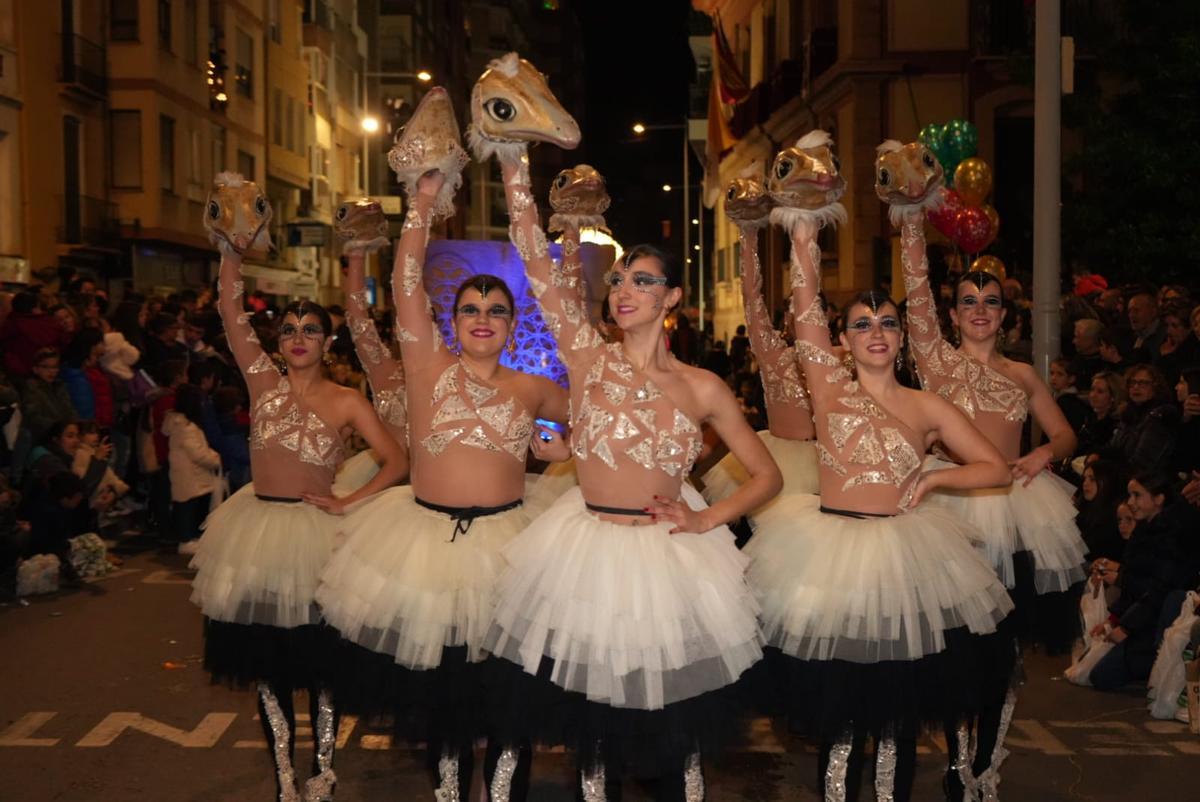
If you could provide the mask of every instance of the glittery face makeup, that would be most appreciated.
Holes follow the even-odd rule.
[[[901,325],[898,315],[890,313],[870,315],[863,315],[847,323],[845,332],[849,335],[856,335],[869,332],[876,327],[886,333],[900,333]]]
[[[455,311],[458,316],[469,318],[475,318],[482,315],[490,320],[492,318],[499,318],[508,321],[513,315],[513,311],[507,306],[499,303],[484,307],[473,303],[467,303],[458,307]]]
[[[610,292],[621,288],[624,284],[628,275],[633,289],[647,294],[656,295],[657,287],[667,287],[668,280],[666,276],[656,275],[642,271],[635,271],[629,272],[627,268],[623,271],[611,270],[604,275],[604,282]]]

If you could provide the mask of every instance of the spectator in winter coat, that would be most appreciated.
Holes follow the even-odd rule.
[[[209,512],[212,495],[218,486],[218,472],[221,467],[221,456],[208,445],[202,426],[202,391],[194,385],[184,384],[177,388],[175,396],[175,409],[167,414],[162,428],[169,439],[169,467],[173,523],[175,532],[180,541],[180,553],[194,553],[195,541],[200,537],[200,526]]]
[[[1144,364],[1131,367],[1126,374],[1125,381],[1129,402],[1122,414],[1113,438],[1111,445],[1126,461],[1131,471],[1155,470],[1172,464],[1180,422],[1179,411],[1172,398],[1173,394],[1157,368]]]
[[[59,377],[60,367],[59,352],[48,348],[37,352],[32,361],[32,376],[25,381],[22,387],[21,400],[22,422],[33,442],[41,441],[54,424],[75,420],[76,413],[66,386]]]
[[[0,329],[0,347],[3,351],[5,368],[8,374],[15,378],[26,378],[32,374],[36,355],[43,349],[51,348],[60,351],[69,343],[70,335],[54,318],[39,308],[37,295],[30,291],[22,291],[12,299],[12,311]]]
[[[113,399],[111,386],[98,366],[103,350],[103,336],[99,330],[90,328],[81,330],[63,354],[63,366],[60,372],[76,412],[76,418],[82,420],[93,420],[103,427],[111,427],[113,420]]]
[[[250,481],[249,421],[241,389],[225,385],[214,392],[213,403],[217,419],[217,428],[209,442],[220,454],[223,467],[230,486],[230,493],[235,492]]]

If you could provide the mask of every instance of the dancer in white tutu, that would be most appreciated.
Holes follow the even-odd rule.
[[[191,599],[205,615],[205,666],[215,678],[239,684],[257,683],[263,725],[275,759],[279,800],[299,800],[291,758],[294,731],[293,688],[308,688],[315,736],[314,775],[305,785],[305,801],[332,799],[335,779],[332,766],[337,721],[327,683],[337,638],[321,625],[315,598],[318,578],[332,550],[342,511],[349,505],[398,481],[408,469],[404,454],[361,393],[334,384],[322,375],[322,358],[332,344],[330,317],[322,307],[301,300],[286,307],[279,328],[279,348],[286,375],[262,348],[243,309],[242,252],[268,246],[266,226],[272,209],[259,187],[235,174],[221,173],[206,207],[205,224],[221,253],[219,309],[231,349],[247,383],[252,404],[250,449],[253,481],[210,514],[191,565],[197,570]],[[331,483],[342,456],[341,431],[350,428],[359,432],[382,459],[378,474],[359,490],[340,500],[332,495]]]
[[[379,203],[368,198],[342,203],[335,214],[335,227],[339,236],[344,242],[343,251],[347,267],[344,282],[346,317],[351,337],[359,360],[366,374],[376,412],[397,442],[407,449],[407,418],[404,393],[404,375],[401,363],[381,340],[369,311],[365,277],[365,256],[388,244],[386,218]],[[368,481],[378,472],[379,458],[371,449],[366,449],[343,463],[338,472],[333,488],[336,495],[349,495]]]
[[[758,257],[758,231],[767,225],[774,202],[765,187],[760,166],[754,166],[727,186],[725,196],[725,214],[738,225],[741,249],[742,291],[751,349],[758,364],[767,409],[768,429],[758,432],[782,471],[784,482],[780,495],[748,516],[752,528],[757,528],[790,494],[812,494],[818,491],[818,476],[811,406],[799,367],[796,352],[775,328],[763,298],[761,268]],[[780,191],[787,193],[793,204],[817,208],[828,204],[830,192],[839,197],[844,190],[844,181],[835,186],[821,187],[818,176],[797,163],[796,169],[784,177]],[[727,455],[703,476],[704,496],[709,503],[714,503],[730,494],[745,478],[746,472],[733,455]],[[790,525],[785,513],[783,524]]]
[[[1050,463],[1072,455],[1077,439],[1050,391],[1031,366],[1006,359],[996,346],[1004,316],[1002,288],[997,276],[973,271],[959,279],[950,316],[962,340],[957,350],[943,338],[929,276],[924,229],[924,208],[935,201],[942,182],[942,167],[924,146],[887,141],[878,150],[876,191],[889,206],[892,223],[900,227],[911,348],[923,388],[953,402],[1010,463],[1013,480],[1010,487],[933,493],[929,501],[974,525],[981,535],[980,551],[1012,594],[1018,610],[1006,629],[1012,637],[1029,635],[1052,652],[1066,652],[1078,632],[1077,595],[1070,588],[1084,579],[1085,545],[1077,528],[1071,486],[1046,469]],[[953,799],[980,793],[994,800],[1005,734],[1015,700],[1013,681],[1018,646],[1012,643],[1011,671],[994,670],[976,728],[976,744],[970,748],[953,732],[947,734],[961,770],[947,772],[947,792]],[[1022,430],[1029,412],[1050,441],[1021,455]],[[927,469],[950,469],[963,458],[954,446],[943,442],[926,463]]]
[[[567,743],[579,752],[582,798],[594,802],[617,788],[624,772],[662,777],[663,794],[695,801],[704,798],[699,751],[734,734],[727,689],[762,655],[756,608],[743,577],[745,563],[724,523],[767,500],[780,486],[779,474],[764,446],[747,425],[734,396],[716,375],[678,363],[665,349],[662,334],[665,317],[682,299],[679,277],[661,253],[645,245],[630,249],[607,275],[607,305],[624,334],[623,344],[606,344],[581,307],[578,292],[551,261],[529,185],[527,148],[519,114],[509,127],[493,126],[477,113],[472,141],[479,156],[498,152],[511,219],[510,236],[525,262],[528,277],[569,371],[572,409],[571,448],[581,485],[566,492],[504,551],[511,567],[503,576],[486,647],[496,655],[496,725],[507,738]],[[737,493],[710,508],[682,500],[683,484],[701,448],[700,424],[711,423],[752,475]],[[491,70],[528,75],[549,95],[541,76],[515,56],[493,63]],[[561,111],[558,131],[566,130],[569,118]]]
[[[567,392],[549,380],[502,367],[500,355],[514,343],[514,297],[502,280],[482,273],[468,280],[458,289],[453,308],[454,342],[444,343],[421,278],[433,218],[453,214],[453,199],[466,160],[448,96],[440,87],[429,90],[392,152],[390,161],[406,189],[409,206],[394,263],[392,282],[397,316],[396,329],[405,371],[412,463],[411,486],[389,489],[344,522],[345,539],[324,573],[318,598],[327,620],[346,640],[344,701],[356,712],[394,714],[399,737],[425,741],[437,800],[467,800],[470,787],[476,738],[486,734],[481,677],[482,643],[493,608],[494,585],[505,563],[501,551],[528,521],[521,507],[525,486],[525,463],[536,419],[567,420]],[[529,761],[505,754],[506,777],[527,784]],[[488,750],[487,776],[501,757],[498,746]]]
[[[749,577],[762,606],[763,627],[785,683],[784,697],[794,725],[822,738],[821,779],[826,800],[856,799],[862,763],[862,743],[869,732],[876,737],[876,793],[880,799],[908,800],[915,766],[915,735],[922,724],[966,714],[972,710],[971,683],[977,636],[991,633],[1012,607],[1003,587],[968,542],[971,528],[944,511],[921,502],[933,489],[999,486],[1011,480],[1002,457],[954,406],[934,395],[901,387],[892,372],[903,338],[897,306],[880,293],[863,293],[846,306],[846,329],[839,339],[849,355],[846,364],[834,353],[820,292],[820,249],[815,238],[822,224],[845,218],[840,202],[815,210],[776,206],[771,219],[791,231],[791,279],[798,351],[813,404],[820,465],[820,497],[797,497],[790,505],[794,519],[792,528],[763,527],[745,548],[752,560]],[[811,168],[829,180],[837,174],[827,133],[814,131],[796,144]],[[939,439],[952,444],[966,464],[949,471],[921,474],[921,457],[929,443]],[[793,169],[775,163],[773,181]]]

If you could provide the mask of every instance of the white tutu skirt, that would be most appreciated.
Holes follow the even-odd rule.
[[[501,551],[529,522],[521,507],[474,519],[465,532],[456,532],[457,524],[449,515],[417,505],[411,486],[392,487],[376,495],[343,519],[343,539],[324,571],[316,597],[325,618],[344,638],[374,652],[389,655],[396,664],[411,669],[428,669],[440,665],[444,647],[465,646],[468,660],[482,659],[481,647],[492,614],[496,582],[505,564]]]
[[[1077,511],[1072,501],[1073,488],[1064,480],[1048,471],[1042,471],[1027,488],[1019,479],[1008,488],[965,491],[937,491],[926,497],[926,503],[946,509],[974,526],[983,537],[979,545],[982,554],[1008,588],[1016,587],[1017,575],[1013,560],[1014,553],[1028,551],[1033,559],[1034,587],[1037,594],[1062,592],[1084,579],[1084,559],[1086,547],[1075,522]],[[953,463],[930,456],[923,467],[928,471],[955,467]]]
[[[252,483],[236,492],[209,515],[190,566],[196,570],[191,599],[210,620],[239,624],[259,624],[288,629],[321,622],[315,599],[319,576],[330,557],[341,517],[328,514],[311,504],[266,501],[256,498]]]
[[[800,441],[777,437],[766,430],[756,432],[779,467],[783,477],[783,486],[781,494],[747,515],[755,524],[757,518],[771,509],[780,498],[792,494],[815,494],[819,492],[818,475],[818,463],[814,441]],[[729,453],[714,466],[702,477],[704,499],[710,505],[727,498],[749,479],[747,471],[733,454]]]
[[[333,494],[339,498],[349,496],[375,477],[380,467],[373,450],[367,449],[342,462],[335,477],[332,488]]]
[[[763,527],[744,548],[751,561],[748,578],[762,608],[763,628],[769,643],[788,655],[804,660],[841,660],[859,663],[919,659],[945,649],[945,632],[965,627],[973,634],[990,634],[1013,607],[1004,587],[967,541],[975,535],[971,528],[943,510],[925,505],[898,516],[862,519],[821,512],[819,496],[792,495],[782,501],[792,525]]]
[[[504,551],[512,567],[502,576],[494,621],[485,643],[488,650],[536,674],[544,656],[555,662],[550,680],[562,689],[583,694],[587,700],[619,708],[653,710],[731,684],[763,654],[753,597],[744,581],[745,557],[735,548],[733,535],[724,525],[700,534],[668,535],[671,525],[626,526],[604,521],[586,509],[580,488],[571,488]],[[704,505],[698,494],[685,486],[685,498],[695,509]]]
[[[574,458],[563,462],[550,463],[542,474],[532,474],[527,476],[526,494],[524,507],[530,520],[536,519],[539,515],[553,505],[562,494],[578,484]]]

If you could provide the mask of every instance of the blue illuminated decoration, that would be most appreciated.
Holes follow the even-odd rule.
[[[514,294],[516,309],[515,352],[505,350],[500,358],[503,365],[523,372],[545,376],[565,387],[567,383],[566,369],[558,357],[554,337],[546,326],[525,275],[523,261],[509,242],[488,241],[435,240],[429,243],[424,273],[424,284],[434,309],[437,322],[446,342],[453,342],[451,320],[454,297],[459,285],[475,274],[491,274],[503,279]],[[585,265],[600,264],[605,258],[611,263],[610,249],[592,245],[584,245],[581,250]],[[553,242],[550,246],[550,256],[557,264],[561,258],[561,247]],[[594,320],[599,308],[595,304],[588,304]]]

